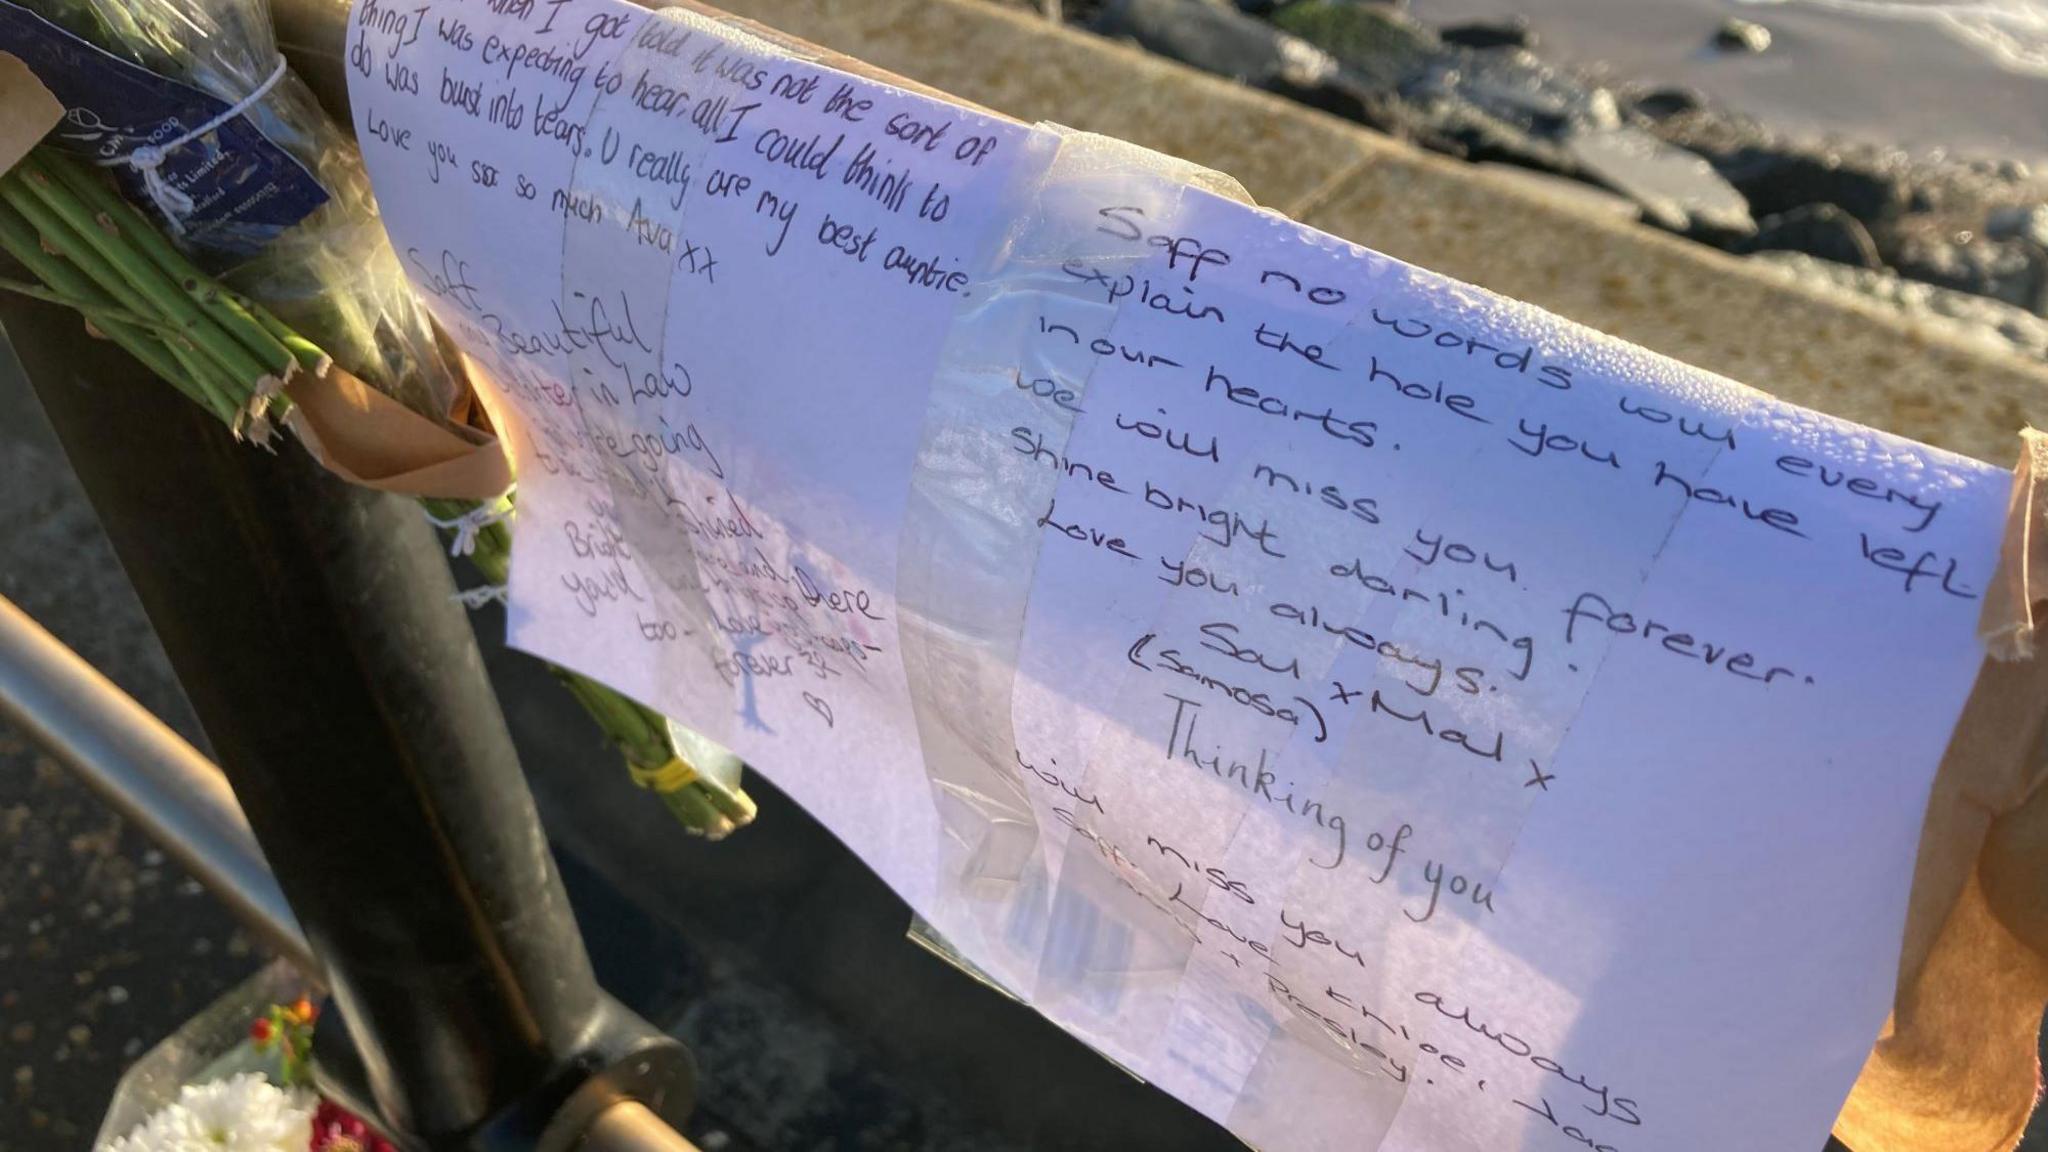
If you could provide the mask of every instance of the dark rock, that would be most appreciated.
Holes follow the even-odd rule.
[[[1607,131],[1621,124],[1618,102],[1608,89],[1583,84],[1565,73],[1545,65],[1525,53],[1480,52],[1467,49],[1445,49],[1421,76],[1403,87],[1402,95],[1415,102],[1432,101],[1448,106],[1464,105],[1531,135],[1555,138],[1582,131]]]
[[[1741,238],[1754,229],[1746,203],[1706,162],[1626,122],[1614,92],[1544,63],[1513,43],[1479,49],[1465,32],[1439,36],[1391,7],[1334,0],[1299,0],[1274,12],[1273,23],[1335,57],[1351,90],[1367,93],[1373,121],[1425,147],[1475,161],[1505,163],[1580,179],[1619,192],[1636,203],[1645,217],[1671,230],[1725,239]]]
[[[1748,235],[1754,228],[1746,201],[1700,157],[1667,144],[1639,128],[1622,126],[1600,131],[1575,132],[1565,140],[1565,150],[1583,176],[1629,197],[1641,206],[1644,219],[1670,231],[1689,234],[1722,245]]]
[[[1477,21],[1446,26],[1439,29],[1439,35],[1443,43],[1475,50],[1485,50],[1509,48],[1532,50],[1537,46],[1539,39],[1526,18],[1518,15],[1495,21]]]
[[[1551,137],[1574,118],[1597,113],[1577,87],[1554,84],[1551,72],[1520,50],[1477,51],[1444,44],[1437,34],[1392,7],[1332,0],[1298,0],[1277,10],[1271,19],[1277,27],[1337,59],[1342,75],[1327,85],[1357,103],[1356,119],[1434,150],[1473,160],[1498,160],[1567,173],[1571,166]]]
[[[1459,153],[1482,157],[1556,161],[1554,142],[1573,131],[1611,129],[1621,122],[1613,93],[1546,65],[1518,47],[1476,49],[1452,43],[1392,7],[1335,0],[1299,0],[1274,12],[1273,24],[1334,57],[1354,84],[1405,103],[1414,130],[1422,137],[1449,141]]]
[[[1358,101],[1330,88],[1340,68],[1329,54],[1269,24],[1207,0],[1109,0],[1093,24],[1106,36],[1130,38],[1149,51],[1216,73],[1341,112]]]
[[[1360,83],[1377,90],[1396,92],[1429,69],[1445,49],[1436,33],[1393,8],[1380,5],[1348,3],[1338,0],[1298,0],[1274,11],[1272,25],[1332,55]]]
[[[1760,53],[1768,49],[1772,41],[1772,35],[1766,27],[1754,22],[1731,17],[1724,21],[1714,36],[1713,45],[1725,52]]]
[[[1880,268],[1882,264],[1876,245],[1867,229],[1858,220],[1836,205],[1824,203],[1804,206],[1766,217],[1758,222],[1756,234],[1735,246],[1731,250],[1744,254],[1767,250],[1800,252],[1837,263],[1862,268]]]
[[[1651,90],[1634,96],[1630,103],[1633,110],[1654,120],[1662,120],[1674,116],[1695,111],[1704,106],[1704,96],[1694,89],[1678,87],[1666,87]]]
[[[1476,160],[1500,160],[1571,176],[1582,175],[1578,163],[1569,156],[1568,143],[1574,136],[1617,129],[1622,118],[1611,91],[1586,85],[1518,50],[1482,51],[1446,46],[1428,61],[1424,70],[1399,87],[1399,98],[1415,117],[1417,142]]]
[[[1908,278],[2005,302],[2037,312],[2043,306],[2044,275],[2048,275],[2048,254],[2026,239],[1996,239],[1969,231],[1948,232],[1931,225],[1898,229],[1882,249],[1889,265]]]
[[[1900,170],[1880,158],[1851,157],[1832,150],[1805,151],[1767,146],[1744,146],[1729,155],[1713,158],[1722,175],[1748,199],[1752,212],[1760,216],[1772,215],[1810,204],[1826,203],[1838,206],[1868,226],[1875,226],[1900,214],[1909,200],[1908,186]]]

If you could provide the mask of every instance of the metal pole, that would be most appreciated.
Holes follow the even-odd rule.
[[[151,837],[287,961],[315,978],[320,969],[220,770],[170,728],[4,597],[0,597],[0,714],[78,774],[98,794]],[[698,1152],[695,1146],[637,1100],[621,1100],[603,1108],[584,1131],[578,1152]]]
[[[150,836],[286,960],[306,974],[318,977],[319,967],[220,770],[182,738],[8,600],[0,596],[0,714],[78,774],[100,796]],[[637,1100],[623,1100],[605,1107],[585,1130],[578,1152],[697,1152],[697,1148]]]
[[[626,1101],[612,1105],[597,1116],[587,1128],[577,1152],[697,1152],[697,1147],[638,1102]]]
[[[325,1065],[356,1070],[358,1082],[329,1088],[428,1148],[567,1148],[595,1121],[613,1135],[585,1143],[591,1149],[679,1148],[620,1107],[638,1098],[674,1122],[689,1114],[695,1072],[686,1052],[598,990],[466,621],[445,598],[452,587],[437,544],[408,502],[351,489],[320,472],[290,446],[276,459],[227,442],[218,427],[102,344],[74,340],[76,319],[38,307],[11,306],[9,327],[46,411],[132,579],[333,990],[348,1046],[335,1052],[336,1028],[321,1029]],[[313,0],[280,16],[280,40],[345,126],[346,0]]]
[[[691,1077],[687,1053],[598,989],[464,612],[454,604],[446,558],[413,502],[340,483],[290,443],[273,455],[232,441],[210,417],[103,343],[76,339],[77,318],[36,305],[7,305],[8,328],[45,410],[141,599],[331,988],[345,1032],[322,1028],[320,1042],[346,1035],[362,1084],[335,1086],[343,1097],[370,1101],[388,1126],[426,1148],[562,1146],[614,1099],[639,1096],[672,1117],[688,1113]]]
[[[72,769],[105,800],[159,843],[178,864],[208,886],[230,911],[288,961],[309,974],[318,972],[310,947],[262,855],[226,781],[217,768],[198,751],[5,598],[0,598],[0,714]]]

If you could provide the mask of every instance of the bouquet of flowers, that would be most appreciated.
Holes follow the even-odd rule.
[[[67,105],[68,114],[51,144],[114,174],[124,193],[147,205],[178,243],[207,273],[225,273],[233,287],[266,303],[346,369],[424,417],[440,420],[461,395],[461,374],[443,356],[425,312],[413,298],[383,234],[358,150],[279,58],[265,5],[257,0],[28,0],[25,15],[18,9],[0,46],[22,52]],[[90,48],[64,52],[50,45],[52,30],[71,34]],[[140,93],[110,92],[109,76]],[[158,116],[173,113],[169,128]]]
[[[83,316],[91,333],[113,341],[239,436],[266,445],[286,425],[333,470],[358,481],[339,461],[334,429],[317,426],[308,382],[356,381],[467,448],[491,455],[497,496],[442,490],[423,500],[429,518],[454,534],[452,552],[469,558],[491,584],[463,595],[473,605],[501,595],[510,564],[512,498],[495,442],[460,416],[474,409],[462,366],[447,354],[410,290],[378,221],[358,152],[278,56],[263,0],[24,0],[0,0],[0,49],[21,57],[64,107],[60,125],[0,177],[0,248],[37,281],[0,280],[0,287],[72,308]],[[624,755],[635,781],[659,793],[686,829],[717,839],[752,820],[755,808],[731,773],[704,772],[679,750],[665,717],[585,677],[554,669]]]
[[[250,1024],[248,1048],[225,1054],[220,1061],[230,1067],[245,1066],[252,1060],[269,1063],[267,1071],[238,1071],[223,1075],[219,1064],[201,1074],[201,1081],[179,1086],[176,1099],[155,1110],[123,1134],[101,1143],[96,1152],[394,1152],[394,1145],[359,1116],[315,1092],[309,1059],[317,1007],[303,996],[289,1004],[273,1004]]]
[[[312,1144],[316,1098],[305,1090],[277,1087],[261,1074],[244,1073],[203,1084],[184,1086],[177,1101],[160,1110],[128,1134],[101,1146],[100,1152],[304,1152]]]

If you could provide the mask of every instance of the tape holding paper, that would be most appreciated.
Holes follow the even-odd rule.
[[[603,30],[579,59],[590,91],[589,109],[562,109],[572,167],[559,195],[563,224],[558,301],[564,313],[565,355],[571,377],[582,386],[582,401],[566,414],[576,423],[568,434],[587,447],[610,497],[599,505],[555,513],[624,554],[611,558],[628,573],[621,582],[642,597],[637,609],[656,639],[641,651],[637,679],[653,692],[685,685],[694,699],[738,699],[741,679],[724,663],[698,544],[727,522],[719,453],[701,432],[693,396],[697,387],[673,312],[688,308],[686,246],[692,233],[688,194],[715,139],[710,133],[673,131],[679,109],[687,113],[693,43],[715,35],[740,61],[769,54],[770,45],[720,28],[708,17],[684,8],[585,18]],[[724,714],[686,718],[728,741]]]
[[[1072,273],[1081,267],[1108,278],[1126,277],[1141,261],[1101,232],[1093,204],[1125,202],[1169,223],[1189,188],[1206,185],[1243,198],[1242,189],[1218,174],[1114,140],[1041,124],[1028,138],[1031,159],[995,218],[1009,222],[984,245],[979,272],[962,296],[932,376],[902,539],[898,578],[906,672],[939,818],[959,856],[939,863],[968,906],[937,919],[957,944],[967,944],[1014,987],[1029,989],[1047,941],[1019,923],[1044,925],[1067,829],[1049,805],[1035,802],[1023,779],[1023,759],[1012,714],[1026,617],[1036,594],[1037,559],[1047,537],[1045,516],[1068,472],[1044,462],[1064,459],[1067,439],[1088,399],[1088,382],[1101,355],[1089,347],[1112,328],[1117,310]],[[994,442],[984,432],[993,426],[1027,430],[1028,453],[1017,438]]]

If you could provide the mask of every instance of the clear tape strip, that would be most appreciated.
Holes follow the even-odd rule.
[[[618,536],[641,550],[632,558],[656,619],[676,623],[684,643],[657,649],[656,679],[663,684],[698,682],[703,699],[734,698],[746,716],[748,683],[722,652],[713,577],[697,544],[717,531],[728,499],[716,444],[706,439],[695,416],[695,382],[673,340],[672,311],[690,304],[679,285],[686,278],[678,247],[689,243],[688,182],[712,149],[714,136],[700,131],[676,132],[670,114],[683,100],[698,42],[729,45],[738,57],[774,55],[775,47],[691,9],[666,8],[639,15],[610,73],[592,81],[594,95],[568,191],[560,299],[593,336],[568,351],[580,388],[577,412],[594,442],[611,448],[602,474],[614,493],[608,509]],[[673,197],[652,189],[641,164],[616,162],[619,150],[640,148],[643,139],[662,149],[655,165],[675,187]],[[660,409],[660,433],[649,435],[642,414],[650,404]],[[706,667],[717,669],[722,685],[702,685]]]
[[[946,925],[978,954],[993,957],[1004,978],[1026,987],[1043,946],[1028,925],[1045,922],[1047,847],[1060,839],[1047,806],[1032,802],[1012,714],[1019,658],[1048,513],[1066,473],[1043,462],[1063,458],[1066,441],[1086,404],[1097,355],[1087,347],[1088,336],[1114,326],[1118,304],[1099,300],[1069,271],[1083,264],[1117,276],[1144,256],[1118,251],[1075,206],[1106,196],[1145,201],[1164,219],[1187,188],[1199,184],[1244,193],[1224,176],[1116,140],[1042,124],[1032,135],[1030,172],[996,216],[1009,222],[990,242],[954,319],[932,380],[900,554],[901,639],[925,758],[940,816],[957,858],[940,862],[967,905]],[[1019,454],[1015,437],[992,437],[991,428],[1030,429],[1031,452]]]

